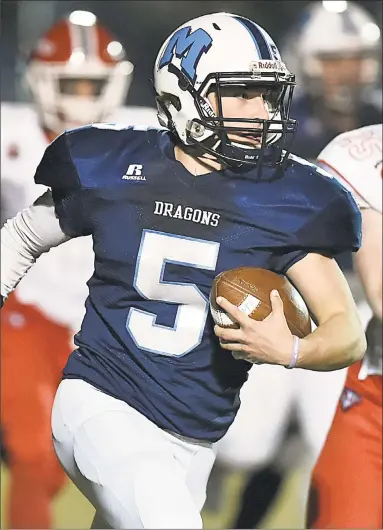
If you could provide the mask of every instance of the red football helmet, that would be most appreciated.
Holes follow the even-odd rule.
[[[26,79],[32,93],[44,126],[58,134],[64,130],[89,123],[105,121],[110,114],[123,103],[130,85],[134,68],[131,62],[124,60],[124,51],[122,45],[103,27],[98,23],[95,15],[87,11],[75,11],[54,25],[46,34],[39,39],[29,58],[26,71]]]

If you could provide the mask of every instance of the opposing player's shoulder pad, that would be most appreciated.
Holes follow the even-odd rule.
[[[110,122],[115,123],[123,123],[135,126],[148,126],[156,128],[159,124],[157,116],[157,109],[152,107],[136,106],[126,106],[116,109],[110,118]]]
[[[381,211],[382,151],[382,124],[377,124],[364,127],[343,133],[334,138],[318,155],[318,164],[329,172],[345,187],[352,193],[358,204],[362,207],[372,207]]]
[[[112,181],[111,176],[112,170],[118,168],[118,162],[122,157],[134,152],[141,146],[147,143],[147,136],[158,136],[158,129],[142,126],[129,126],[113,123],[98,123],[66,131],[62,134],[49,145],[36,171],[35,182],[45,185],[57,190],[73,190],[79,188],[92,188],[108,186]]]
[[[27,127],[28,132],[31,125],[35,127],[38,125],[38,117],[37,113],[31,105],[9,102],[5,103],[1,103],[1,128],[2,134],[7,134],[8,130],[19,135],[24,133],[23,128]]]
[[[28,142],[28,147],[32,144],[34,149],[36,147],[36,131],[41,130],[36,111],[30,105],[15,103],[1,103],[1,154],[2,166],[7,158],[12,158],[15,160],[19,158],[18,147],[20,144],[22,146],[21,151],[25,153],[24,145]],[[37,139],[37,144],[40,142]],[[37,147],[39,150],[39,145]]]

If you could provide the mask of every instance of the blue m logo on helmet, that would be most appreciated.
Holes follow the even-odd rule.
[[[212,39],[206,31],[200,28],[192,32],[190,26],[179,29],[173,36],[172,36],[163,54],[159,63],[159,69],[171,63],[174,53],[177,58],[182,58],[181,63],[181,69],[194,83],[196,76],[196,67],[202,55],[208,51],[212,43]]]

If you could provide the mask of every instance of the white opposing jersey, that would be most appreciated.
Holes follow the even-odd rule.
[[[48,144],[48,140],[39,124],[37,115],[31,106],[7,103],[1,105],[1,192],[2,220],[12,217],[19,211],[33,203],[36,198],[46,191],[46,186],[34,184],[33,176],[36,169]]]
[[[382,124],[378,124],[364,127],[343,133],[334,138],[321,152],[318,156],[318,163],[326,169],[346,187],[353,195],[360,207],[369,207],[382,213]]]
[[[350,191],[361,208],[370,208],[382,213],[382,124],[377,124],[360,128],[340,134],[327,145],[318,156],[318,162],[336,178]],[[381,365],[377,365],[375,360],[371,358],[367,349],[359,376],[361,380],[371,374],[381,374]],[[373,315],[369,307],[369,316]]]
[[[88,293],[87,283],[93,272],[93,259],[92,238],[89,236],[71,240],[42,255],[16,288],[16,295],[21,302],[32,304],[45,314],[48,318],[68,327],[77,332],[85,312],[84,303]],[[3,222],[31,204],[47,190],[45,186],[35,184],[33,176],[48,144],[48,140],[41,127],[36,111],[30,105],[7,103],[1,105],[1,206]],[[109,121],[133,125],[143,125],[158,126],[156,109],[144,107],[123,107],[111,116]]]

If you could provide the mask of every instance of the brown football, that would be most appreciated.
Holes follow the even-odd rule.
[[[270,293],[274,288],[278,291],[283,302],[284,312],[291,333],[301,338],[307,336],[311,331],[311,322],[309,312],[304,301],[299,293],[286,277],[265,269],[250,267],[242,267],[221,272],[214,280],[210,296],[210,310],[215,323],[223,327],[234,328],[239,327],[216,303],[217,296],[222,296],[245,312],[252,319],[260,321],[267,317],[271,311]]]

